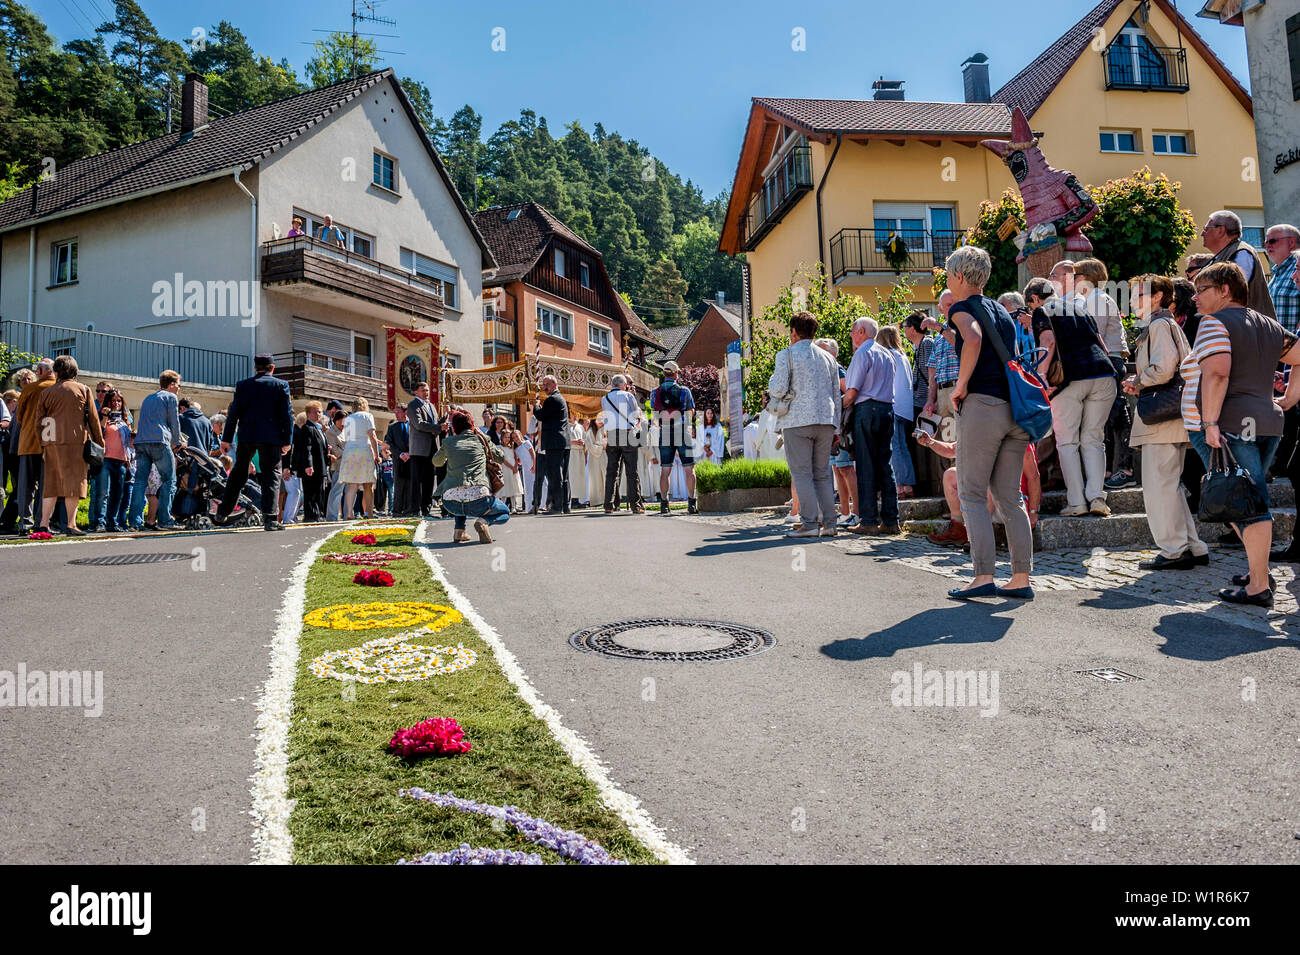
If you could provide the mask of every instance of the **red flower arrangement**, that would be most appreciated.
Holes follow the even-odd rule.
[[[395,582],[393,576],[385,570],[373,569],[365,569],[357,572],[353,578],[353,583],[365,586],[379,586],[392,587]]]
[[[374,566],[379,567],[386,566],[390,561],[406,559],[411,555],[391,552],[376,551],[342,554],[326,554],[322,559],[328,562],[334,562],[360,566]]]
[[[408,728],[397,729],[388,746],[389,750],[405,757],[452,755],[471,751],[471,743],[465,740],[463,731],[454,718],[431,718]]]
[[[377,539],[374,534],[367,533],[354,535],[351,539],[351,543],[362,545],[373,545],[377,544]]]
[[[53,539],[54,534],[47,532],[33,532],[28,535],[29,540],[41,541]]]

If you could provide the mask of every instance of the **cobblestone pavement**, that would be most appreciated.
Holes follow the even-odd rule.
[[[1034,553],[1033,587],[1042,590],[1122,591],[1122,595],[1155,604],[1189,608],[1225,622],[1258,632],[1293,639],[1300,639],[1300,621],[1297,617],[1300,583],[1291,564],[1272,565],[1271,572],[1278,582],[1273,610],[1226,604],[1216,598],[1217,590],[1230,585],[1231,576],[1247,571],[1244,551],[1211,548],[1211,565],[1191,571],[1140,571],[1137,563],[1155,557],[1156,550],[1136,548],[1113,550],[1080,548]],[[831,547],[855,554],[867,554],[877,559],[899,561],[905,565],[957,580],[970,579],[973,575],[968,553],[935,545],[923,537],[867,538],[842,531],[835,539],[791,539],[791,546]],[[778,515],[746,514],[682,516],[678,519],[783,535],[789,528]],[[1010,565],[1005,552],[999,550],[997,572],[999,579],[1010,577]]]

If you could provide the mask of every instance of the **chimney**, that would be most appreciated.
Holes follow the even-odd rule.
[[[904,81],[886,81],[883,77],[872,84],[873,94],[873,99],[877,101],[890,100],[901,101],[905,98],[903,89]]]
[[[721,309],[725,307],[726,297],[726,292],[721,290],[716,292],[716,303],[718,308]]]
[[[991,97],[988,64],[988,57],[982,53],[975,53],[962,64],[965,103],[990,103]]]
[[[186,77],[182,92],[181,133],[192,135],[194,131],[208,124],[208,87],[200,74],[190,72]]]

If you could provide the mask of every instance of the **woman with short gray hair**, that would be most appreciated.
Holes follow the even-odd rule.
[[[951,397],[957,412],[956,466],[959,498],[969,537],[975,577],[969,586],[948,591],[950,597],[961,600],[994,596],[1033,600],[1030,578],[1033,553],[1032,530],[1021,496],[1020,481],[1024,457],[1030,438],[1012,416],[1006,366],[985,336],[997,333],[1008,354],[1015,350],[1015,324],[1003,307],[982,293],[991,272],[991,257],[981,248],[963,245],[947,261],[948,285],[956,299],[949,311],[949,321],[956,329],[954,345],[959,361],[959,375]],[[987,503],[990,494],[1004,521],[1013,574],[1007,588],[995,585],[995,543],[993,526]]]

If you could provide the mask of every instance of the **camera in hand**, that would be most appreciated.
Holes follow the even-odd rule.
[[[913,438],[919,441],[923,434],[933,439],[936,435],[940,424],[940,418],[929,416],[922,414],[917,417],[916,423],[916,427],[913,433]]]

